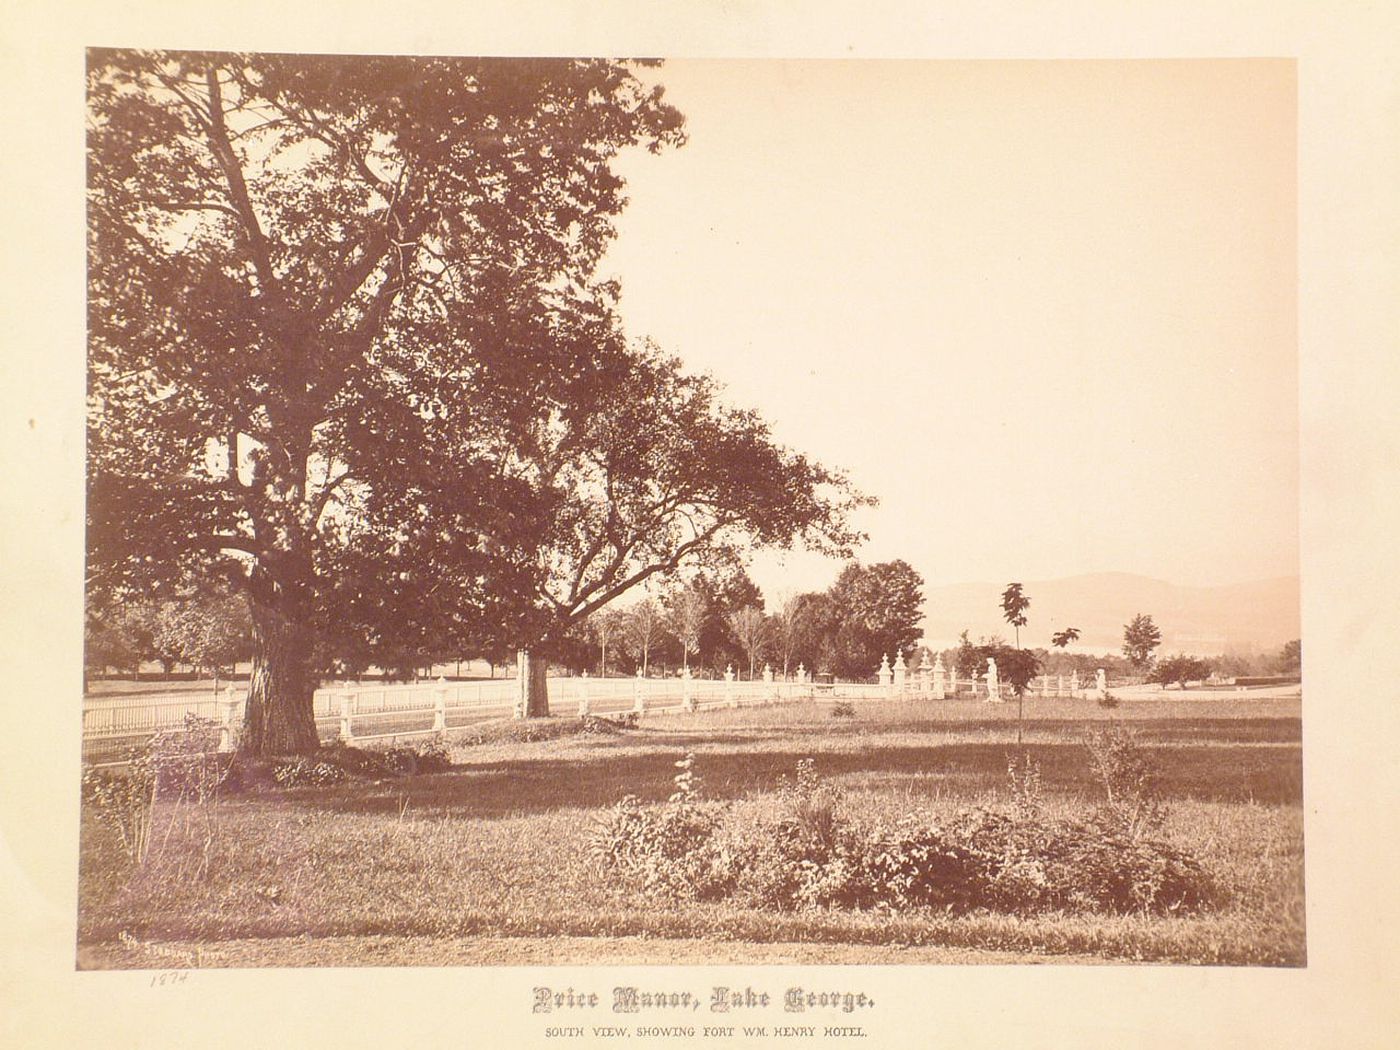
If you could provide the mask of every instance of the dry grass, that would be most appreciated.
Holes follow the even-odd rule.
[[[852,720],[832,720],[822,704],[707,713],[652,720],[619,736],[567,735],[535,743],[503,737],[454,749],[455,768],[446,774],[284,791],[223,801],[206,877],[191,878],[190,851],[203,846],[161,807],[150,859],[134,870],[91,814],[84,817],[80,890],[80,954],[89,966],[153,965],[147,944],[276,943],[306,936],[335,946],[325,964],[354,964],[358,939],[583,938],[650,938],[648,961],[669,962],[668,940],[734,944],[734,962],[747,961],[741,943],[831,943],[859,954],[860,945],[912,945],[1013,953],[1201,963],[1299,965],[1304,961],[1300,734],[1296,700],[1125,704],[1114,712],[1062,700],[1027,704],[1033,728],[1028,738],[1051,806],[1073,811],[1096,797],[1081,742],[1087,721],[1130,720],[1155,751],[1172,806],[1167,832],[1172,840],[1194,851],[1232,891],[1221,908],[1196,917],[881,913],[826,911],[776,915],[719,904],[673,905],[635,899],[600,876],[588,861],[588,838],[601,811],[629,792],[656,801],[668,795],[678,753],[694,749],[706,794],[755,807],[805,755],[863,811],[897,816],[918,808],[942,812],[1005,792],[1005,769],[1015,730],[1014,715],[979,704],[869,704]],[[247,948],[241,965],[257,964],[257,952]]]

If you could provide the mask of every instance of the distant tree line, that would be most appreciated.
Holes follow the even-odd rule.
[[[163,600],[116,603],[105,607],[89,606],[85,624],[85,668],[88,674],[114,671],[137,674],[143,664],[158,663],[167,675],[182,665],[193,671],[217,674],[251,658],[253,649],[252,626],[247,604],[241,596],[225,593],[188,594]]]
[[[741,568],[722,573],[701,572],[673,582],[655,595],[598,611],[585,622],[582,633],[594,644],[593,660],[583,664],[599,673],[656,669],[664,674],[686,666],[698,674],[722,674],[732,666],[739,678],[755,678],[767,665],[780,677],[791,677],[800,666],[810,673],[852,678],[873,676],[882,659],[911,654],[921,633],[923,579],[908,563],[898,560],[870,565],[848,562],[827,590],[776,595],[770,602]],[[614,654],[605,669],[606,651]]]

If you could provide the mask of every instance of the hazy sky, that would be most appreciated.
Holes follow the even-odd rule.
[[[1294,68],[1288,61],[1131,62],[670,61],[656,75],[687,118],[690,142],[680,150],[625,158],[631,201],[604,269],[622,278],[628,326],[725,382],[734,403],[761,409],[782,441],[843,469],[881,504],[859,518],[871,537],[862,560],[908,559],[931,584],[1125,570],[1201,586],[1298,572],[1298,496]],[[825,586],[836,566],[808,556],[758,559],[754,575],[767,590]]]

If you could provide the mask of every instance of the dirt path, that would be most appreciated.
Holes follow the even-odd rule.
[[[933,946],[908,947],[841,944],[732,942],[581,937],[517,938],[496,937],[442,938],[369,936],[357,937],[255,939],[208,942],[121,942],[79,947],[78,969],[133,969],[283,967],[416,966],[675,965],[841,965],[1107,964],[1106,960],[1083,956],[1054,956]]]

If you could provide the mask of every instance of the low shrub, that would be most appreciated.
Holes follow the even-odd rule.
[[[376,756],[386,773],[402,776],[439,773],[448,770],[452,764],[446,747],[440,739],[432,738],[427,740],[395,744],[376,751]]]
[[[627,795],[608,812],[592,842],[593,857],[606,869],[621,875],[644,892],[676,900],[702,900],[723,897],[728,887],[715,882],[713,859],[706,846],[712,842],[723,807],[700,800],[698,780],[692,772],[694,757],[689,753],[675,765],[682,771],[675,776],[676,789],[663,807],[643,806],[635,796]]]
[[[584,734],[595,735],[617,735],[621,733],[624,727],[620,722],[612,719],[589,714],[581,716],[581,730]],[[632,711],[631,716],[633,725],[635,725],[636,715]]]
[[[630,795],[615,807],[594,838],[594,855],[605,869],[649,893],[679,900],[727,898],[751,907],[783,911],[816,908],[900,909],[919,906],[959,912],[980,908],[1019,914],[1053,911],[1125,913],[1195,911],[1211,903],[1213,892],[1210,876],[1192,857],[1150,834],[1155,829],[1128,800],[1105,802],[1086,820],[1055,820],[1044,813],[1039,794],[1039,770],[1026,758],[1009,762],[1012,804],[962,810],[942,824],[912,816],[892,825],[850,816],[837,789],[822,782],[809,758],[799,762],[795,776],[780,781],[772,815],[701,802],[687,755],[676,793],[662,806],[645,806]]]
[[[157,790],[157,778],[148,748],[132,750],[125,768],[114,771],[89,767],[84,770],[82,781],[82,797],[101,823],[113,831],[129,861],[138,865],[144,862],[149,848],[152,812]]]
[[[137,866],[144,864],[149,853],[154,806],[157,799],[173,803],[176,809],[187,804],[204,816],[206,844],[211,843],[216,830],[213,812],[219,795],[229,779],[232,755],[218,753],[219,727],[215,722],[188,713],[181,728],[159,733],[141,747],[129,750],[126,765],[111,769],[85,768],[82,781],[82,798],[101,822],[114,832],[127,858]]]
[[[837,718],[854,718],[856,715],[856,709],[854,704],[849,701],[839,701],[834,703],[831,712],[832,717]]]
[[[1160,840],[1140,834],[1120,807],[1102,807],[1087,821],[1070,823],[1058,829],[1052,847],[1051,881],[1068,908],[1119,913],[1138,912],[1194,912],[1208,905],[1214,892],[1213,879],[1193,857]]]
[[[450,731],[452,743],[457,746],[475,746],[499,743],[531,743],[548,741],[579,734],[614,735],[638,725],[638,714],[630,711],[607,716],[585,715],[577,718],[559,717],[493,720]]]
[[[377,780],[392,777],[439,773],[449,770],[452,764],[446,745],[440,736],[395,743],[385,746],[355,747],[340,741],[331,742],[312,755],[283,757],[264,761],[240,757],[234,766],[234,777],[245,789],[273,784],[285,787],[329,785],[356,779]]]
[[[272,765],[272,775],[277,784],[285,787],[324,786],[343,782],[350,778],[343,767],[331,761],[314,756],[299,756],[274,761]]]
[[[209,804],[231,779],[232,754],[219,753],[220,727],[215,721],[186,713],[183,728],[156,734],[147,746],[157,782],[157,792],[160,798]]]
[[[418,743],[413,748],[417,758],[417,766],[419,774],[434,774],[444,772],[450,769],[452,765],[449,753],[444,742],[436,737]]]
[[[1089,731],[1085,741],[1089,754],[1091,768],[1104,790],[1106,808],[1101,814],[1106,826],[1121,824],[1126,833],[1134,837],[1160,830],[1165,818],[1165,809],[1160,799],[1156,762],[1151,752],[1143,746],[1136,733],[1127,726],[1118,725]]]

